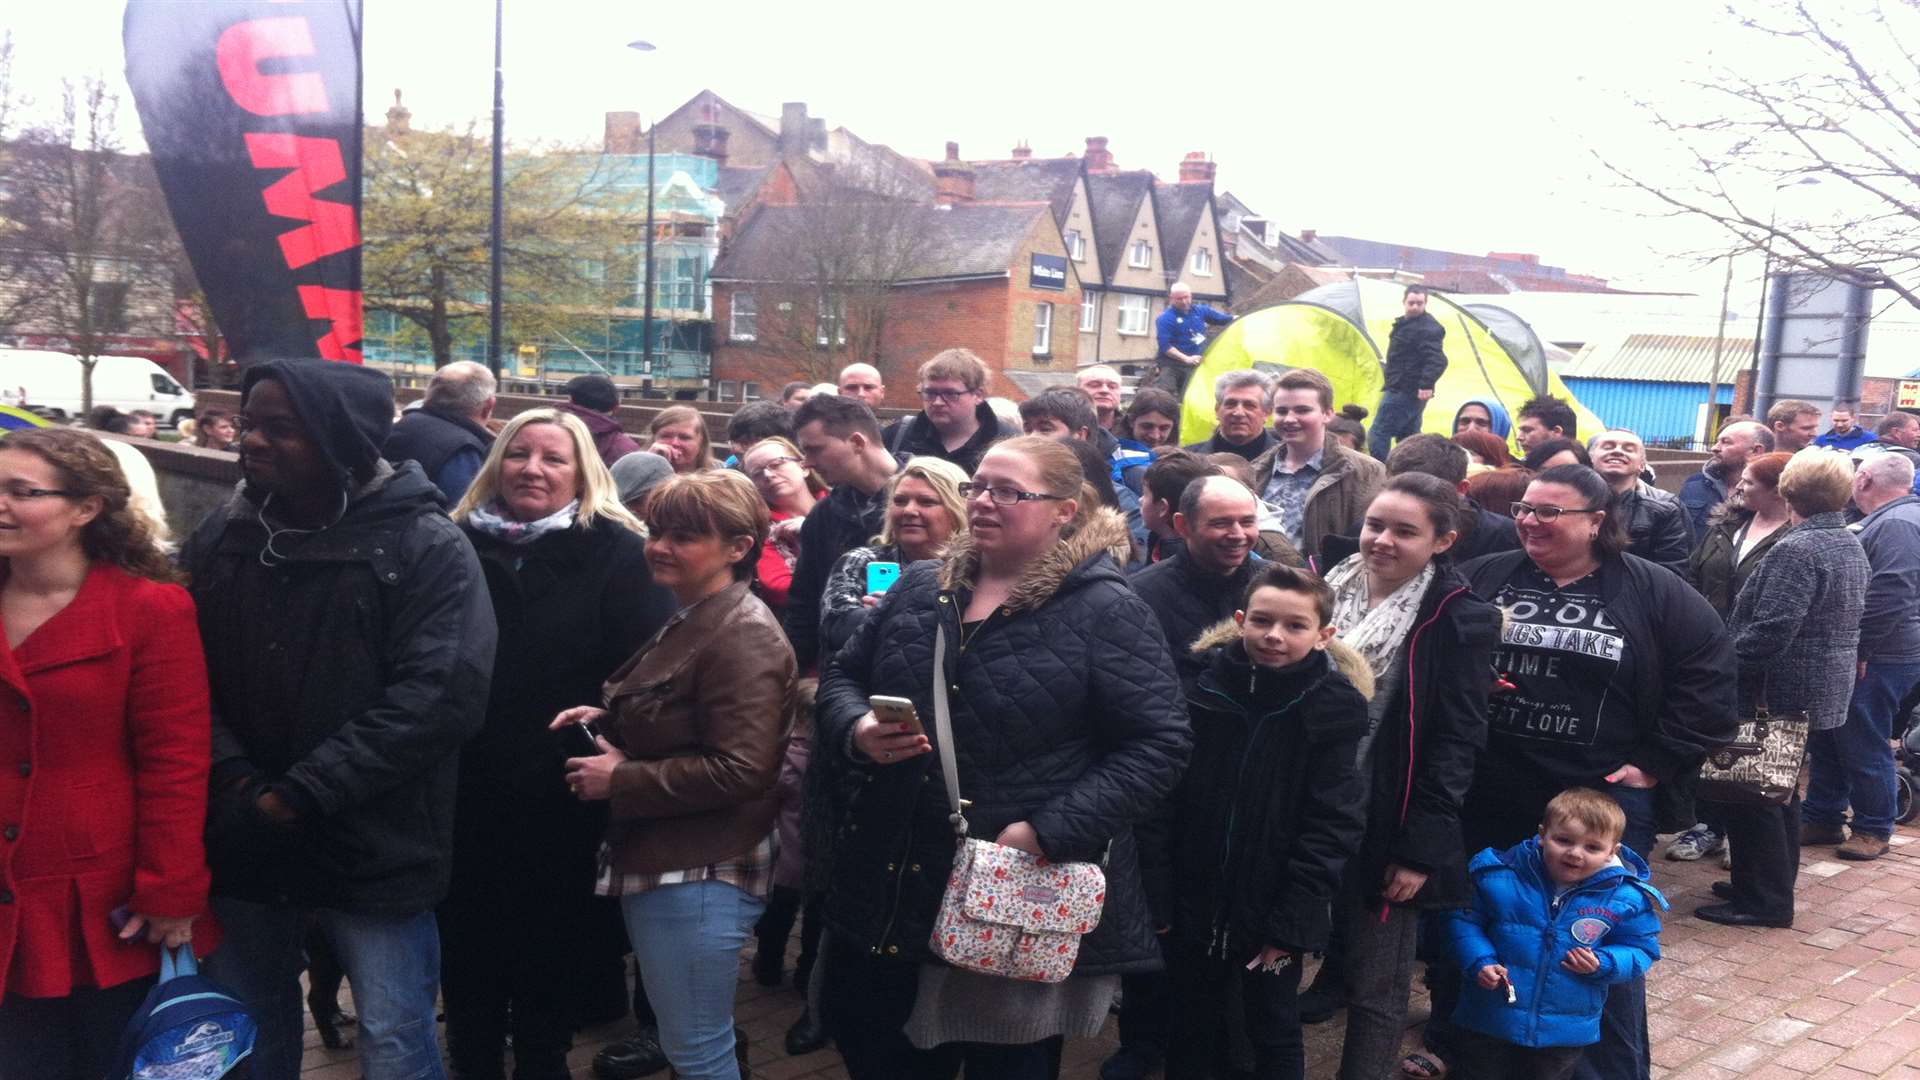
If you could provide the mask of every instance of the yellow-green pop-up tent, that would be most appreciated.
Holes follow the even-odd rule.
[[[1353,402],[1375,411],[1383,384],[1384,353],[1393,320],[1402,314],[1402,285],[1365,277],[1310,289],[1294,300],[1244,316],[1216,336],[1190,383],[1183,404],[1181,439],[1188,442],[1209,438],[1214,428],[1213,381],[1225,372],[1251,368],[1276,372],[1298,367],[1314,368],[1333,382],[1336,409]],[[1545,391],[1572,404],[1583,433],[1597,433],[1605,424],[1577,401],[1561,380],[1546,368],[1543,349],[1527,324],[1505,309],[1474,304],[1472,311],[1435,292],[1427,308],[1447,331],[1444,348],[1449,364],[1423,414],[1422,430],[1449,435],[1456,411],[1471,398],[1490,398],[1514,414],[1523,402]]]

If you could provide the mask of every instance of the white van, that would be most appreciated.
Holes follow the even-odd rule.
[[[29,408],[60,421],[82,418],[82,367],[77,357],[61,352],[24,350],[0,350],[0,404]],[[92,376],[94,406],[109,405],[124,412],[142,410],[155,414],[161,424],[174,426],[195,414],[195,398],[158,364],[141,357],[104,356],[97,359]]]

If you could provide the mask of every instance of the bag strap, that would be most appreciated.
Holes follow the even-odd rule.
[[[158,983],[164,983],[178,977],[197,975],[197,962],[194,956],[191,944],[174,949],[161,946],[160,969]]]
[[[933,663],[933,693],[937,746],[950,809],[949,819],[958,838],[965,839],[968,834],[968,826],[962,812],[969,804],[961,798],[957,778],[957,765],[952,735],[945,663],[945,629],[943,622],[937,626]]]

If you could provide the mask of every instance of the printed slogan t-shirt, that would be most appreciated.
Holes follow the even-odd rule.
[[[1494,598],[1507,614],[1502,642],[1493,655],[1494,671],[1515,687],[1489,695],[1489,752],[1506,767],[1523,770],[1558,787],[1596,782],[1626,760],[1641,740],[1634,702],[1634,658],[1623,633],[1606,616],[1599,571],[1561,587],[1528,560],[1523,562]]]

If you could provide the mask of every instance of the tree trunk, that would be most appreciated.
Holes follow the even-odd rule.
[[[445,366],[451,362],[451,331],[448,316],[448,287],[446,271],[441,266],[435,266],[431,272],[430,301],[430,314],[427,326],[436,370]]]

